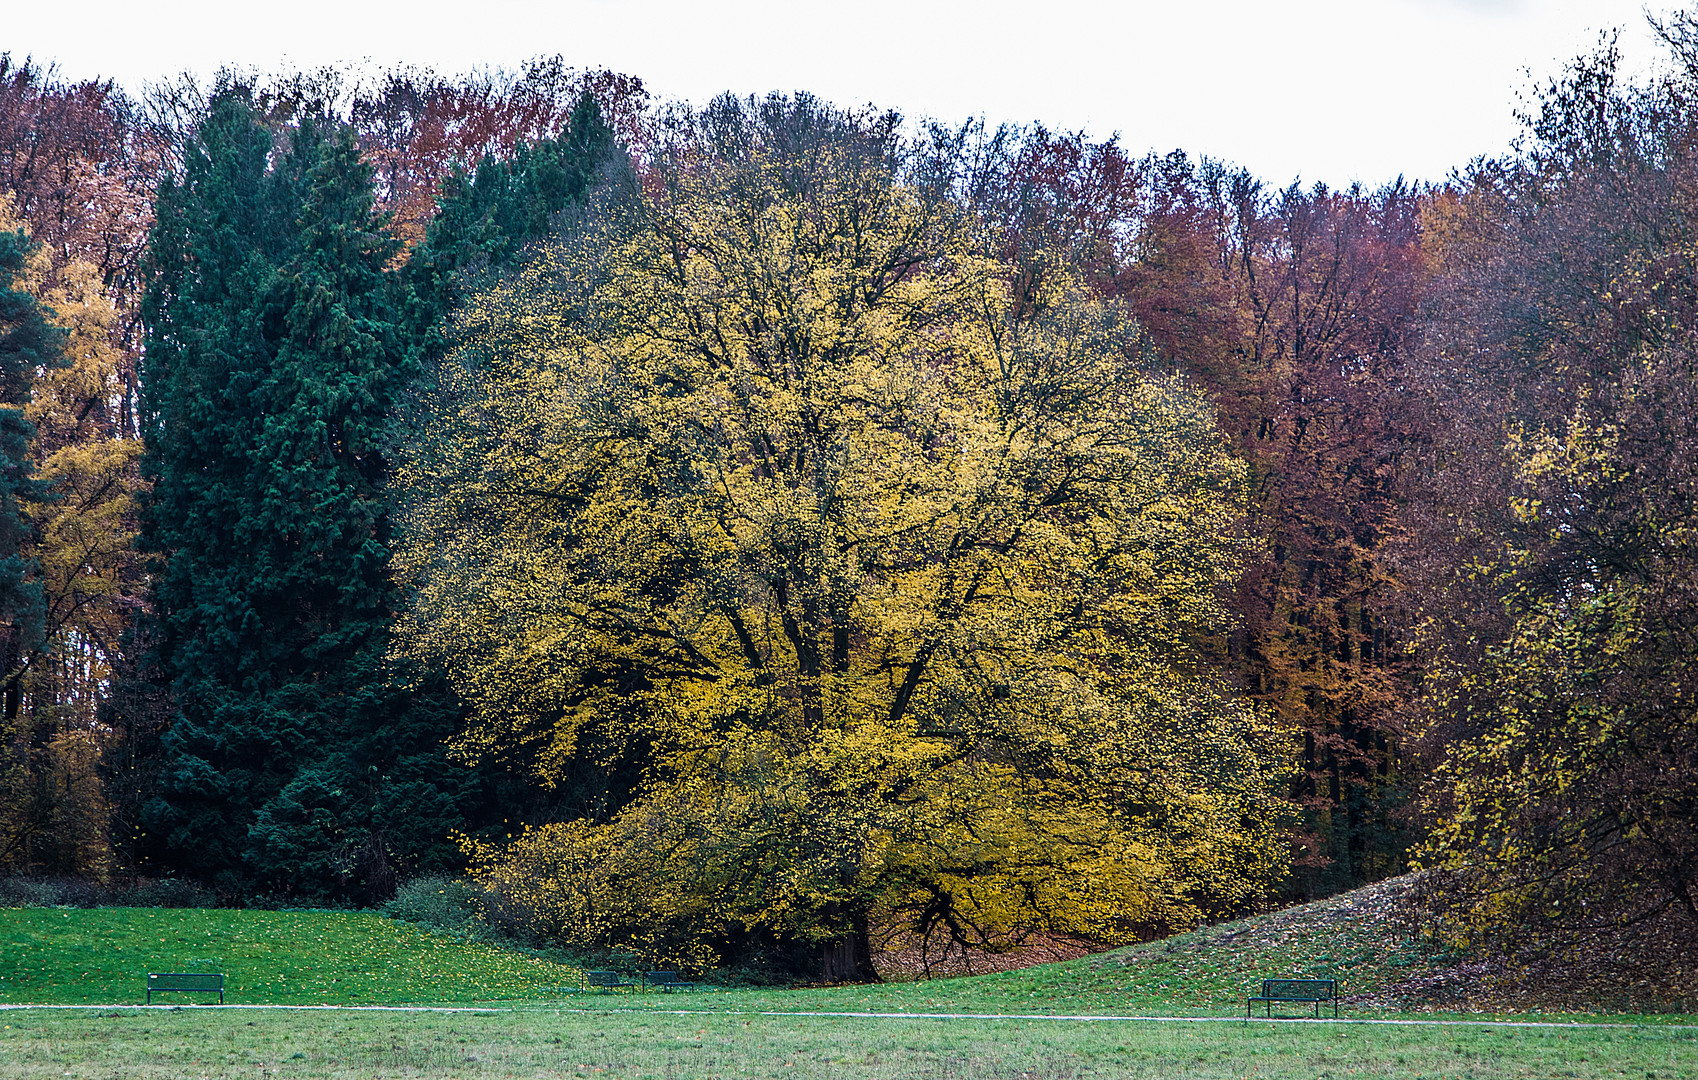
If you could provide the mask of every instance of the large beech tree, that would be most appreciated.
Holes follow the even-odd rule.
[[[594,767],[634,778],[571,821],[541,824],[508,848],[482,848],[484,882],[538,930],[695,964],[760,957],[832,980],[868,977],[875,929],[908,931],[927,941],[993,946],[1035,929],[1116,941],[1235,909],[1279,877],[1278,755],[1250,713],[1217,695],[1188,642],[1223,616],[1216,595],[1241,562],[1244,469],[1227,454],[1203,396],[1139,367],[1132,325],[1058,268],[1027,289],[994,256],[1002,241],[956,198],[957,141],[904,142],[893,118],[841,114],[807,99],[769,98],[676,117],[647,176],[463,308],[459,344],[423,397],[398,472],[406,506],[397,562],[416,590],[401,636],[411,654],[444,665],[476,710],[467,753],[532,745],[545,780]]]

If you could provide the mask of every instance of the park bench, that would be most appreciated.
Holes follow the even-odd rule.
[[[699,987],[697,983],[682,980],[680,974],[674,971],[651,971],[646,973],[645,981],[649,987],[665,992],[669,992],[677,990],[693,990]]]
[[[173,992],[218,993],[219,1004],[223,1004],[224,976],[220,973],[146,973],[146,1002],[151,1005],[151,995],[155,992]]]
[[[588,989],[605,991],[615,988],[641,986],[641,982],[626,980],[620,973],[612,971],[586,971],[586,985]]]
[[[1264,1003],[1266,1016],[1271,1017],[1271,1006],[1276,1003],[1292,1003],[1313,1004],[1315,1018],[1320,1018],[1319,1010],[1322,1003],[1328,1002],[1332,1003],[1334,1019],[1338,1017],[1338,985],[1335,979],[1265,979],[1262,983],[1261,995],[1247,998],[1246,1017],[1250,1017],[1252,1005],[1257,1002]]]

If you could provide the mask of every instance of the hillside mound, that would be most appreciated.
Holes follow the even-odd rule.
[[[1675,918],[1613,940],[1527,942],[1516,950],[1448,947],[1425,933],[1415,875],[1404,875],[1329,898],[1092,957],[1083,962],[1105,974],[1120,969],[1131,983],[1152,977],[1182,993],[1188,987],[1209,995],[1268,977],[1336,978],[1348,1006],[1393,1011],[1521,1012],[1547,1010],[1559,1011],[1688,1012],[1698,1008],[1698,950]]]

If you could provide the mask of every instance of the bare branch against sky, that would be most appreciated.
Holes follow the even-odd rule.
[[[1621,26],[1630,67],[1652,54],[1641,0],[1058,0],[1042,5],[1001,1],[864,0],[855,4],[801,4],[786,0],[613,2],[609,0],[490,0],[474,5],[388,0],[305,0],[283,7],[208,0],[164,0],[151,4],[94,0],[75,6],[9,0],[0,32],[0,49],[58,62],[67,76],[105,75],[132,87],[186,69],[207,73],[222,64],[307,67],[339,61],[414,62],[450,71],[476,65],[514,65],[531,55],[559,53],[576,66],[599,65],[638,75],[660,96],[704,100],[719,91],[809,90],[843,104],[867,103],[953,120],[971,115],[1119,135],[1130,149],[1184,149],[1232,159],[1275,181],[1437,179],[1477,154],[1502,152],[1513,134],[1515,92],[1596,43],[1600,31]]]

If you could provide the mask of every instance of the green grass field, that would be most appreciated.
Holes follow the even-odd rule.
[[[1399,985],[1446,962],[1383,922],[1383,900],[1368,892],[1076,961],[978,977],[811,990],[736,990],[686,994],[566,992],[582,985],[581,971],[519,952],[431,933],[366,913],[132,909],[0,909],[0,1002],[91,1006],[84,1010],[0,1010],[1,1077],[549,1077],[849,1077],[926,1078],[1204,1077],[1698,1078],[1698,1028],[1680,1016],[1568,1015],[1561,1020],[1611,1020],[1608,1028],[1211,1022],[1159,1022],[803,1016],[798,1013],[850,1012],[1231,1017],[1242,1014],[1244,994],[1263,975],[1337,976],[1358,996],[1344,1007],[1346,1018],[1413,1019],[1393,1010]],[[226,973],[229,1003],[246,1005],[493,1004],[493,1013],[278,1011],[184,1007],[186,994],[151,1010],[110,1008],[141,1002],[145,971],[199,969]]]
[[[254,1011],[206,1009],[0,1013],[0,1077],[34,1080],[211,1077],[392,1078],[415,1077],[777,1078],[1054,1080],[1091,1077],[1232,1078],[1467,1078],[1471,1080],[1680,1079],[1698,1075],[1698,1040],[1691,1031],[1631,1026],[1579,1030],[1349,1026],[1305,1024],[911,1020],[561,1011],[534,1007],[493,1015]]]

